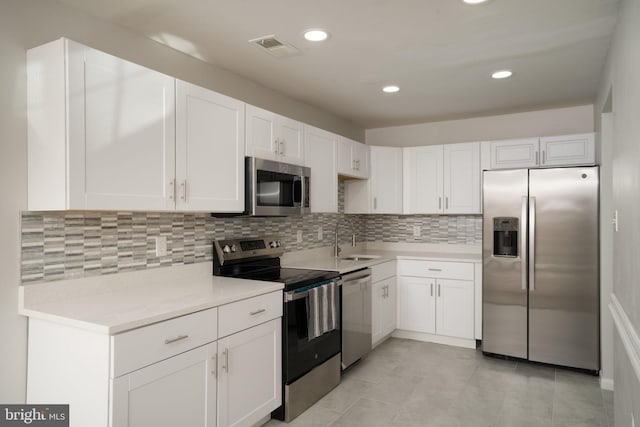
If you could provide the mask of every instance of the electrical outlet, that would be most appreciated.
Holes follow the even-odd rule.
[[[297,233],[297,243],[302,243],[303,239],[303,234],[302,230],[298,230]]]
[[[166,236],[156,236],[155,239],[155,246],[156,256],[159,257],[166,256],[167,254],[167,240]]]
[[[318,226],[317,237],[318,241],[322,241],[323,239],[323,228],[322,226]]]
[[[416,237],[420,237],[421,235],[421,226],[417,225],[414,225],[413,228],[413,236]]]

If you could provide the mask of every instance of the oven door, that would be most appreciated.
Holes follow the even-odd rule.
[[[341,290],[340,283],[335,280],[336,300],[337,327],[314,338],[309,340],[309,305],[310,291],[308,287],[301,291],[292,291],[284,293],[285,297],[283,319],[283,380],[284,384],[290,384],[314,368],[340,352],[341,346]]]
[[[250,215],[263,216],[275,216],[300,215],[310,212],[310,178],[310,169],[305,167],[283,163],[248,157],[246,161],[247,185],[246,194],[247,210]]]

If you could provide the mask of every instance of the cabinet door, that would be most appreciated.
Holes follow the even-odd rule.
[[[276,134],[276,121],[277,115],[266,110],[250,105],[246,105],[246,155],[269,160],[277,160],[280,148],[276,140],[278,136]]]
[[[380,319],[380,332],[382,336],[386,336],[396,329],[396,306],[397,302],[396,291],[396,286],[397,278],[393,276],[382,281],[385,296],[382,301],[383,301]]]
[[[491,169],[526,168],[539,166],[539,138],[529,138],[527,139],[518,139],[498,141],[491,142],[491,147],[490,151],[491,155],[490,163]]]
[[[175,172],[175,79],[163,74],[81,45],[70,43],[70,49],[82,50],[83,55],[71,54],[74,62],[69,64],[70,101],[74,104],[84,101],[84,117],[69,116],[70,131],[69,178],[71,209],[138,210],[174,210],[173,187]]]
[[[376,344],[384,335],[383,331],[384,315],[385,306],[386,288],[384,281],[380,281],[372,284],[372,344]]]
[[[411,147],[403,149],[403,196],[404,213],[411,214],[443,213],[443,148],[441,144],[437,146]]]
[[[474,285],[473,281],[442,279],[437,279],[437,285],[436,332],[440,335],[470,339],[474,339]]]
[[[391,214],[397,214],[402,213],[402,148],[370,146],[371,166],[371,183],[372,213]]]
[[[444,213],[453,213],[457,214],[468,213],[480,213],[480,192],[481,188],[480,155],[480,143],[464,143],[458,144],[444,145]]]
[[[336,159],[336,163],[338,171],[338,174],[348,176],[353,176],[354,174],[351,149],[352,143],[349,139],[342,137],[338,137]]]
[[[112,380],[111,400],[112,402],[110,427],[156,427],[195,426],[209,427],[216,426],[216,342],[186,352]]]
[[[369,165],[370,161],[370,147],[365,144],[360,143],[352,140],[352,145],[351,147],[352,153],[351,157],[353,162],[355,171],[355,175],[361,178],[365,178],[365,179],[370,177],[370,169]]]
[[[311,168],[311,208],[312,212],[319,212],[338,213],[338,202],[337,198],[338,188],[338,182],[336,166],[335,162],[336,158],[336,147],[337,135],[309,126],[304,126],[305,152],[305,165]]]
[[[593,133],[584,134],[568,135],[553,137],[544,137],[540,138],[541,161],[541,166],[546,167],[572,165],[590,165],[595,164],[595,145]]]
[[[304,150],[303,127],[302,123],[279,115],[278,120],[278,124],[277,135],[280,146],[280,156],[279,161],[287,163],[302,165],[304,164]]]
[[[176,175],[177,193],[176,208],[180,210],[216,212],[242,212],[244,208],[244,152],[245,148],[244,131],[244,103],[240,101],[182,81],[176,81]]]
[[[398,324],[398,328],[405,330],[428,333],[435,333],[436,328],[435,319],[435,279],[411,277],[401,276],[399,280]]]
[[[224,338],[218,341],[218,427],[253,425],[281,405],[282,399],[281,366],[281,319],[278,318]]]

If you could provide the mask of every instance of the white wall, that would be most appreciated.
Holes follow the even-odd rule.
[[[612,89],[612,141],[610,166],[612,183],[612,208],[618,211],[620,230],[613,234],[613,300],[618,301],[620,306],[613,304],[617,319],[614,340],[615,426],[630,426],[633,415],[636,425],[640,425],[640,338],[640,251],[640,103],[640,24],[640,0],[621,0],[619,18],[612,48],[609,54],[605,76],[602,82],[595,108],[596,129],[602,130],[601,113],[607,109],[606,104],[610,89]]]
[[[364,130],[351,123],[311,106],[293,100],[239,76],[204,63],[170,48],[134,34],[128,30],[100,21],[52,0],[1,0],[0,6],[0,192],[2,199],[0,206],[0,362],[0,403],[19,403],[25,400],[26,362],[26,319],[17,315],[17,291],[19,283],[19,211],[26,208],[27,171],[26,151],[27,145],[25,56],[27,49],[63,36],[191,82],[354,139],[363,140]]]
[[[560,135],[567,134],[593,132],[594,128],[593,115],[593,104],[573,107],[559,108],[528,112],[429,123],[373,129],[367,129],[365,139],[368,145],[407,146],[430,145],[527,137]]]

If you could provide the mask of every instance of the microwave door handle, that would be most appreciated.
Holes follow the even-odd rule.
[[[293,206],[296,207],[302,207],[303,195],[304,188],[303,181],[303,177],[301,176],[295,176],[293,180],[294,189],[293,190]],[[296,198],[298,194],[300,198],[298,201]],[[297,186],[299,186],[299,191],[296,191]]]

